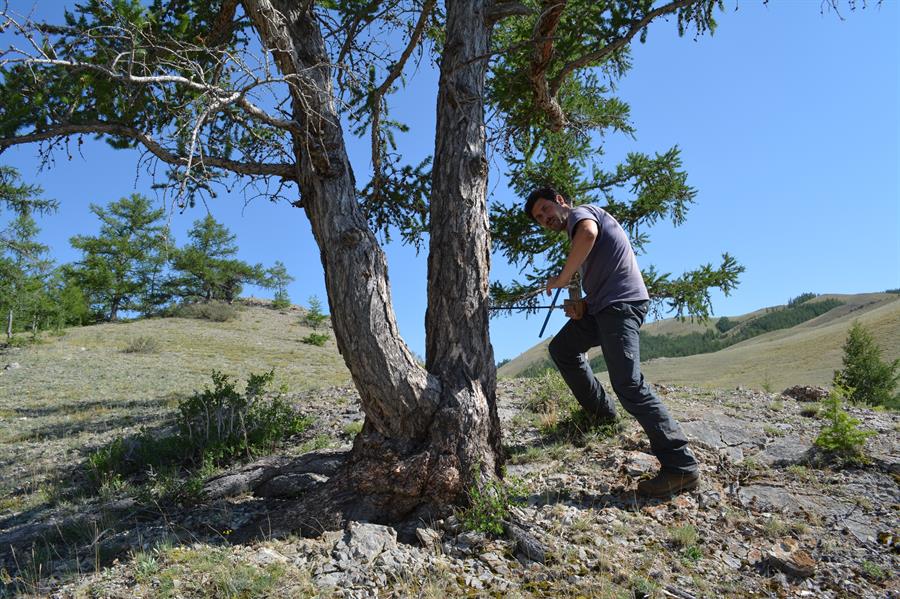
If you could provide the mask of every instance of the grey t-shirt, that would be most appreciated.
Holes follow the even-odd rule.
[[[577,224],[580,220],[589,219],[596,221],[598,228],[598,236],[592,249],[580,269],[584,291],[589,313],[596,314],[614,302],[648,300],[649,296],[634,254],[626,234],[622,227],[612,216],[596,205],[590,204],[576,207],[570,211],[567,221],[567,232],[571,240]]]

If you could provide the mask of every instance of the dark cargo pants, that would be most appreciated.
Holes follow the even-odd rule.
[[[607,366],[611,384],[623,407],[640,423],[648,437],[653,451],[665,470],[688,472],[697,471],[697,461],[688,447],[687,439],[680,426],[645,381],[640,369],[639,330],[646,316],[649,302],[616,302],[595,314],[587,314],[580,320],[569,320],[549,344],[550,355],[576,399],[588,414],[601,419],[615,417],[616,411],[615,404],[594,375],[585,354],[589,348],[600,346]]]

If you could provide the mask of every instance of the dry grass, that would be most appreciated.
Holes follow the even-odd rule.
[[[276,371],[275,385],[295,392],[349,383],[349,374],[332,341],[319,348],[303,344],[299,340],[310,332],[292,312],[283,313],[260,307],[247,307],[232,321],[215,323],[204,320],[177,318],[153,319],[66,329],[64,336],[45,338],[44,343],[0,354],[0,364],[16,361],[22,367],[0,372],[0,507],[0,515],[40,503],[34,496],[61,475],[83,461],[85,454],[120,436],[160,424],[182,398],[210,384],[210,373],[216,369],[244,381],[250,372]],[[158,351],[125,353],[122,349],[140,338],[154,339]]]
[[[875,293],[869,294],[819,296],[821,299],[838,299],[846,304],[793,328],[771,332],[745,341],[718,352],[678,358],[661,358],[646,362],[642,366],[648,380],[659,383],[716,388],[726,388],[741,385],[760,389],[770,386],[775,392],[795,384],[829,385],[834,371],[841,366],[842,347],[851,323],[857,319],[871,330],[886,359],[892,360],[900,356],[900,297],[892,294]],[[514,377],[536,362],[547,358],[548,340],[544,340],[503,366],[498,373],[501,377]],[[685,334],[714,326],[715,319],[701,323],[669,319],[645,325],[643,331],[655,334]],[[763,312],[758,311],[729,319],[741,321]],[[588,354],[593,358],[600,350],[595,348]]]

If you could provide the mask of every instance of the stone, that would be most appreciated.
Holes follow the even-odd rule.
[[[786,389],[781,394],[785,396],[801,402],[812,402],[819,401],[827,397],[829,393],[827,389],[822,387],[797,385]]]
[[[812,449],[811,445],[796,438],[786,437],[779,439],[754,456],[754,459],[767,466],[785,466],[797,464],[804,462]]]
[[[639,476],[654,471],[658,468],[659,463],[655,456],[639,451],[628,451],[625,455],[625,460],[622,466],[622,470],[632,477]]]
[[[20,364],[17,362],[13,362],[9,363],[4,366],[4,370],[12,370],[21,368]]]
[[[257,564],[263,566],[274,564],[281,564],[289,562],[290,560],[280,553],[268,547],[262,547],[253,554],[251,556],[251,560]]]
[[[815,575],[816,564],[815,560],[805,551],[801,549],[797,549],[786,543],[779,543],[769,550],[767,554],[768,563],[772,567],[788,575],[800,578],[807,578]]]
[[[397,539],[396,532],[393,528],[381,525],[351,521],[348,524],[343,537],[336,543],[332,552],[333,557],[341,564],[352,563],[361,565],[372,563],[378,555],[387,550],[391,550],[397,548]]]
[[[761,510],[795,513],[802,511],[806,511],[818,513],[820,510],[819,506],[804,498],[795,496],[781,487],[765,485],[749,485],[740,488],[737,493],[741,505],[745,507],[755,507]]]
[[[441,534],[436,530],[426,527],[416,527],[415,534],[422,546],[428,549],[433,549],[441,545]]]

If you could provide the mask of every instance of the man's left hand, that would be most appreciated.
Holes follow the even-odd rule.
[[[548,296],[551,295],[551,290],[553,289],[567,287],[569,283],[569,280],[564,280],[561,275],[556,277],[551,277],[547,280],[546,285],[546,293]]]

